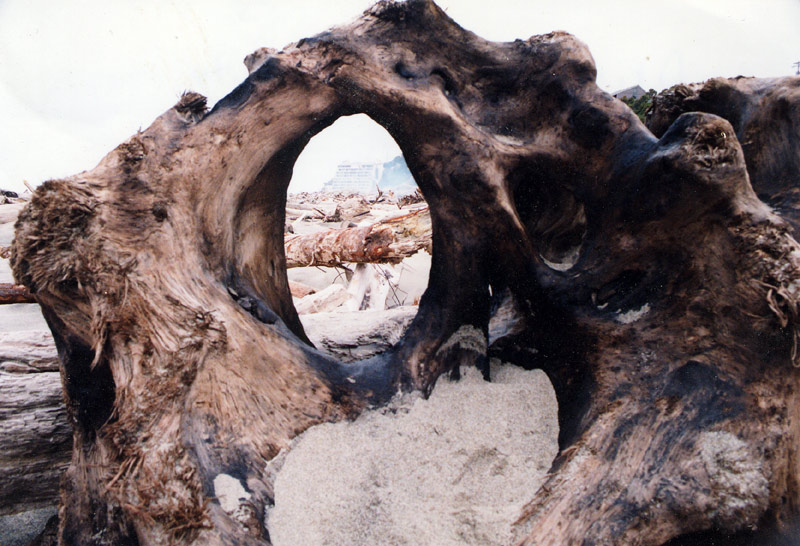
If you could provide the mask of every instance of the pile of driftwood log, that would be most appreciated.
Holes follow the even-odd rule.
[[[71,463],[62,480],[59,535],[64,544],[269,544],[263,513],[274,497],[264,467],[300,433],[319,423],[353,418],[369,406],[384,406],[398,390],[430,392],[438,377],[471,365],[487,372],[490,357],[546,371],[559,403],[559,453],[547,478],[512,525],[518,544],[756,544],[793,536],[800,511],[800,319],[800,253],[793,216],[799,207],[800,78],[715,80],[677,88],[656,99],[648,130],[630,109],[596,87],[596,68],[586,46],[563,31],[509,43],[489,42],[461,28],[430,0],[378,3],[355,22],[276,51],[261,49],[245,59],[251,75],[208,112],[202,95],[188,93],[150,126],[113,150],[94,170],[41,184],[20,216],[10,260],[15,274],[38,301],[56,340],[73,442]],[[285,246],[286,193],[294,161],[310,138],[344,114],[367,113],[394,136],[429,206],[434,254],[427,289],[403,338],[379,358],[344,362],[313,348],[290,294]],[[334,211],[313,211],[332,221],[351,221],[334,235],[302,234],[288,242],[299,266],[371,257],[395,260],[414,247],[402,234],[425,232],[412,210],[373,228]],[[234,512],[226,511],[214,494],[214,480],[224,474],[237,480],[248,496]],[[502,302],[512,301],[518,320],[505,335],[491,339],[489,322]],[[294,202],[292,231],[305,211]],[[341,253],[316,247],[342,243]]]
[[[418,301],[426,281],[429,265],[425,261],[423,267],[408,265],[419,282],[409,291],[400,287],[399,282],[405,268],[394,267],[423,250],[429,258],[432,253],[432,229],[430,212],[420,193],[399,199],[391,195],[381,195],[373,201],[359,195],[343,195],[321,193],[291,195],[286,212],[285,258],[289,274],[289,285],[298,313],[329,311],[341,306],[354,310],[389,308]],[[331,284],[322,290],[319,281],[310,286],[300,282],[307,274],[294,274],[293,268],[336,268],[344,282]]]

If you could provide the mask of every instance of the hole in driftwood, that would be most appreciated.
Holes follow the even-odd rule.
[[[331,541],[351,544],[354,541],[381,542],[387,536],[403,531],[395,522],[415,512],[426,532],[419,537],[429,543],[446,542],[465,533],[485,544],[507,543],[512,517],[494,512],[487,514],[485,500],[501,490],[507,498],[507,514],[517,514],[529,491],[537,489],[557,451],[557,405],[551,383],[541,371],[531,371],[493,361],[492,383],[485,382],[478,371],[467,366],[459,383],[440,378],[430,400],[422,401],[416,394],[392,402],[388,409],[365,414],[355,422],[334,427],[313,427],[288,453],[270,462],[270,472],[275,472],[275,504],[266,518],[274,544],[313,543],[321,528]],[[337,156],[334,166],[351,165],[340,173],[334,169],[313,187],[298,179],[317,142],[336,130],[336,124],[310,141],[296,164],[287,199],[286,249],[289,282],[321,283],[321,291],[294,299],[306,332],[318,348],[342,361],[362,360],[397,343],[417,311],[414,306],[403,324],[393,318],[369,319],[379,328],[366,336],[356,316],[401,310],[400,302],[416,304],[427,284],[430,256],[422,251],[392,267],[402,267],[416,258],[425,258],[424,271],[413,271],[418,297],[402,302],[409,294],[386,294],[358,285],[360,272],[385,266],[375,264],[353,264],[332,251],[319,254],[295,252],[298,238],[333,230],[362,229],[390,216],[374,212],[382,208],[395,217],[424,206],[423,202],[398,205],[388,194],[389,186],[379,181],[401,159],[382,164],[377,177],[382,196],[365,183],[363,195],[354,196],[347,188],[346,171],[353,171],[349,156]],[[514,334],[523,326],[507,289],[497,294],[498,307],[490,324],[490,340]],[[309,312],[303,302],[338,284],[330,293],[355,293],[357,298],[348,305],[333,301],[334,311]],[[461,328],[440,346],[467,346],[472,338],[463,332],[479,334],[476,329]],[[298,475],[298,468],[316,467],[312,485]],[[451,460],[450,470],[433,467],[425,462],[431,460]],[[331,181],[325,194],[302,193]],[[530,456],[523,464],[507,454],[525,451]],[[552,235],[554,253],[569,245]],[[417,500],[417,508],[408,512],[404,495]],[[302,525],[291,518],[301,513],[306,520]],[[428,507],[420,517],[418,508],[420,502]],[[575,207],[573,216],[581,216],[583,207]],[[449,485],[442,489],[431,485],[438,481]],[[473,430],[480,441],[462,431]],[[442,298],[442,309],[427,312],[447,312]],[[414,340],[413,326],[407,339]]]
[[[536,244],[542,261],[550,268],[557,271],[566,271],[572,268],[580,259],[584,241],[587,235],[587,217],[584,205],[576,195],[560,180],[560,176],[567,176],[556,165],[534,165],[523,166],[509,177],[514,191],[514,201],[519,214]]]
[[[51,312],[43,310],[44,315],[50,327],[63,368],[63,385],[71,405],[70,417],[74,419],[74,423],[87,438],[94,438],[97,431],[111,418],[116,396],[116,385],[107,361],[102,357],[95,363],[95,351],[84,342],[75,336],[65,336],[60,334],[67,331],[63,322]]]
[[[416,314],[419,301],[426,288],[431,261],[431,222],[427,206],[397,144],[385,129],[363,114],[341,118],[312,138],[297,159],[288,191],[284,232],[288,279],[294,305],[310,339],[319,349],[345,362],[360,360],[387,350],[397,343]]]

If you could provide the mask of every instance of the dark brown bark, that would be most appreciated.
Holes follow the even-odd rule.
[[[390,219],[381,221],[368,226],[330,230],[307,235],[287,236],[285,243],[286,267],[327,266],[333,267],[351,263],[397,263],[421,250],[431,251],[432,231],[429,210],[421,209]]]
[[[198,544],[266,544],[267,532],[259,521],[272,492],[263,478],[264,463],[310,425],[356,415],[367,403],[382,403],[400,387],[428,392],[438,377],[462,364],[484,367],[490,354],[548,371],[559,398],[561,451],[546,486],[536,493],[515,527],[521,544],[660,544],[705,531],[709,537],[782,530],[798,511],[797,307],[800,254],[786,227],[753,193],[732,124],[712,114],[684,114],[657,141],[629,109],[595,86],[595,68],[587,47],[565,32],[509,43],[490,43],[460,28],[431,2],[379,3],[355,23],[288,46],[282,53],[261,50],[247,59],[252,74],[209,112],[193,93],[106,157],[95,170],[42,184],[21,216],[11,258],[16,276],[40,301],[58,345],[74,438],[73,459],[62,489],[61,540],[66,544],[98,544],[98,533],[119,544],[193,543]],[[403,340],[380,360],[344,365],[309,347],[289,295],[283,241],[285,194],[293,163],[309,138],[343,115],[364,112],[392,133],[431,209],[434,251],[428,289]],[[486,350],[492,295],[509,295],[524,321]],[[237,477],[252,495],[237,515],[225,513],[214,497],[213,480],[221,472]]]
[[[658,94],[647,117],[647,126],[657,136],[661,136],[681,113],[696,111],[711,113],[724,118],[730,122],[742,147],[751,183],[758,196],[773,208],[792,225],[794,236],[800,235],[800,209],[797,205],[800,188],[800,76],[779,78],[714,78],[702,83],[674,86]]]

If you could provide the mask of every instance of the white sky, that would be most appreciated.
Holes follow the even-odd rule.
[[[48,178],[73,174],[93,167],[105,154],[174,104],[184,89],[202,92],[212,105],[247,77],[242,58],[260,46],[279,47],[355,18],[371,3],[367,0],[196,1],[152,0],[129,2],[102,0],[0,0],[0,188],[23,190],[23,178],[35,185]],[[556,30],[569,30],[589,45],[598,67],[598,84],[608,92],[637,84],[659,90],[676,83],[699,81],[715,76],[777,76],[793,74],[792,62],[800,61],[800,0],[672,0],[667,2],[578,0],[440,0],[439,5],[461,25],[488,39],[506,41]],[[294,177],[304,179],[304,187],[318,186],[331,177],[338,162],[388,160],[399,153],[389,135],[366,119],[344,118],[312,140],[298,162]]]

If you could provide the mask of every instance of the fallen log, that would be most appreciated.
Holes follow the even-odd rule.
[[[41,184],[20,216],[11,258],[15,277],[36,295],[55,337],[74,435],[73,458],[62,484],[60,539],[62,544],[269,544],[264,511],[273,499],[264,466],[299,434],[316,424],[355,417],[368,405],[385,405],[399,389],[429,392],[441,374],[457,375],[460,365],[486,369],[489,356],[546,371],[559,402],[559,453],[549,475],[510,530],[520,544],[682,544],[701,535],[709,543],[756,543],[771,531],[785,532],[800,512],[798,320],[800,252],[786,225],[752,191],[742,150],[730,123],[712,114],[682,114],[657,140],[626,106],[596,87],[596,67],[586,46],[561,31],[511,43],[489,42],[461,28],[430,1],[380,2],[352,24],[251,59],[252,74],[209,112],[193,93],[110,153],[94,170]],[[341,116],[365,112],[391,132],[430,207],[434,251],[428,288],[404,337],[379,359],[345,364],[309,346],[289,293],[283,237],[286,195],[293,164],[309,139]],[[512,297],[519,320],[512,333],[488,345],[488,327],[494,296]],[[223,476],[245,491],[239,506],[222,505],[215,485]]]
[[[294,281],[289,281],[289,286],[291,294],[293,298],[302,298],[309,295],[318,292],[315,288],[300,282]]]
[[[60,374],[56,372],[28,373],[11,373],[1,372],[0,377],[0,516],[53,505],[57,502],[59,481],[69,464],[72,444],[72,429],[69,425],[63,399]]]
[[[24,330],[13,332],[0,332],[0,371],[18,373],[59,372],[58,357],[51,333],[47,331],[35,330]]]
[[[332,311],[339,307],[353,298],[341,284],[332,284],[326,288],[298,300],[295,304],[298,314],[302,315],[311,314],[322,312]]]
[[[37,303],[37,301],[31,292],[25,286],[8,283],[0,283],[0,305],[5,304],[28,303]]]
[[[421,250],[431,252],[432,242],[432,229],[429,209],[423,208],[403,215],[380,221],[368,226],[330,230],[307,235],[288,236],[285,241],[286,268],[314,266],[339,266],[349,263],[397,263]]]
[[[50,332],[26,331],[22,332],[0,332],[0,516],[53,505],[57,502],[59,481],[70,460],[72,441],[72,430],[68,422],[57,363],[58,357]]]
[[[307,218],[316,219],[323,219],[325,216],[325,214],[315,209],[307,208],[309,209],[300,209],[288,207],[285,210],[288,219]]]
[[[322,350],[344,362],[353,362],[369,358],[389,351],[401,338],[416,314],[417,310],[416,306],[406,306],[385,310],[317,313],[304,316],[303,321],[311,339]]]

